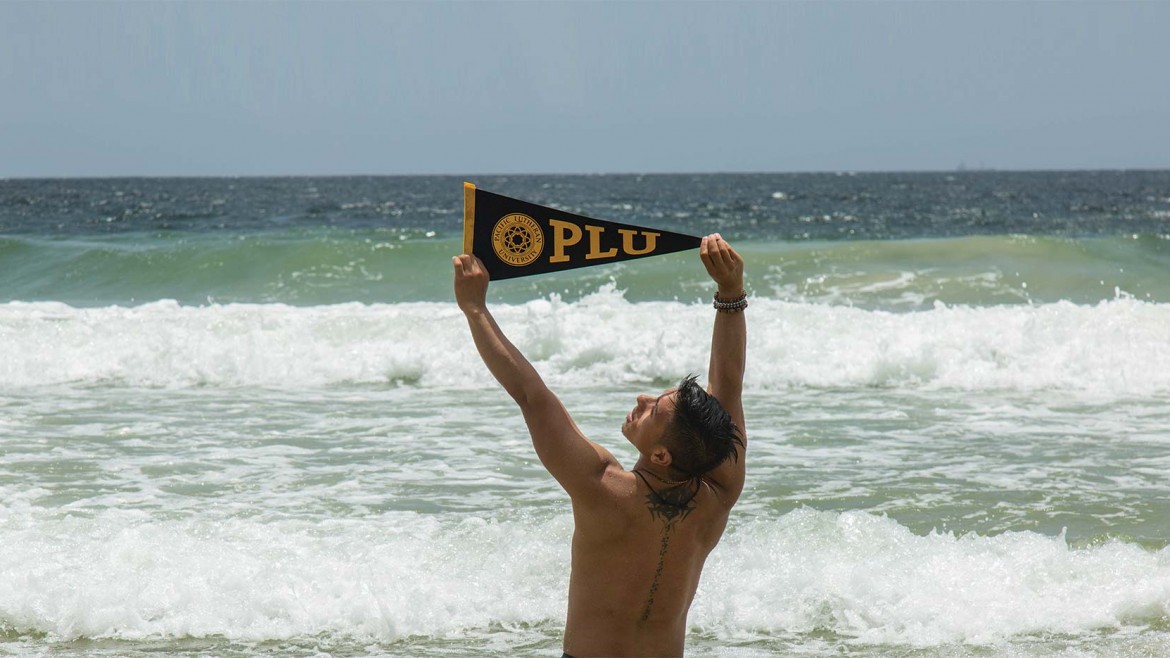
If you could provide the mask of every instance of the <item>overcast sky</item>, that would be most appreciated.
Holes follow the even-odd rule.
[[[939,170],[966,166],[1004,169],[1170,168],[1170,2],[965,3],[943,2],[793,3],[204,3],[0,2],[0,177],[140,175],[485,174],[501,173]]]

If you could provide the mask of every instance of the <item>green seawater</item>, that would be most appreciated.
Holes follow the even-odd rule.
[[[280,303],[305,306],[344,302],[381,303],[451,300],[450,257],[461,251],[460,239],[389,230],[298,229],[293,231],[230,235],[220,233],[98,236],[64,239],[54,238],[0,237],[0,256],[6,265],[0,301],[57,301],[76,306],[132,305],[170,298],[190,306],[214,303]],[[978,306],[1056,302],[1092,303],[1126,294],[1142,301],[1167,303],[1170,293],[1170,239],[1149,235],[1090,238],[1007,236],[924,240],[778,243],[747,241],[737,245],[749,259],[753,294],[779,299],[905,311],[932,307],[935,302]],[[492,290],[492,300],[513,303],[554,294],[570,302],[610,284],[624,291],[630,301],[704,299],[708,286],[702,274],[688,267],[695,254],[672,255],[501,283]]]

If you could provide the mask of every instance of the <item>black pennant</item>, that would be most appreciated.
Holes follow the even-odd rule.
[[[492,281],[534,275],[676,252],[700,247],[701,238],[688,235],[595,219],[477,189],[473,184],[464,182],[464,252],[478,256],[486,267]]]

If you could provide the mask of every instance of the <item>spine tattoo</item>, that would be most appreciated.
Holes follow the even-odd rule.
[[[648,621],[658,588],[660,577],[664,569],[666,556],[669,546],[670,535],[676,523],[686,518],[695,507],[694,498],[698,492],[698,488],[691,492],[689,482],[658,491],[653,488],[642,473],[635,471],[651,491],[646,497],[646,504],[653,520],[662,522],[662,533],[659,552],[659,559],[640,621]]]

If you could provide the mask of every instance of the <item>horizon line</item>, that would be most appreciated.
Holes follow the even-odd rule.
[[[0,181],[25,180],[75,180],[79,179],[100,180],[127,179],[215,179],[314,178],[428,178],[522,177],[544,177],[659,176],[710,176],[733,175],[751,176],[782,175],[835,175],[840,176],[886,174],[959,174],[963,175],[991,173],[1119,173],[1170,172],[1170,166],[1165,167],[1041,168],[1027,168],[963,167],[947,169],[876,169],[784,170],[639,171],[506,172],[452,173],[332,173],[314,174],[308,173],[234,174],[112,174],[36,175],[0,175]]]

